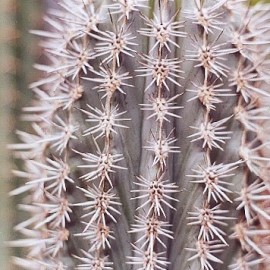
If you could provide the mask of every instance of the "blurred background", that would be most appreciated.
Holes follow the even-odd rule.
[[[54,0],[0,0],[0,270],[16,270],[17,268],[11,265],[10,258],[13,255],[18,255],[19,250],[11,250],[5,247],[5,241],[21,237],[12,231],[12,227],[21,220],[23,220],[22,214],[17,211],[16,205],[20,202],[20,198],[10,198],[8,195],[9,191],[22,184],[18,180],[13,178],[11,170],[21,166],[11,157],[11,153],[7,149],[8,144],[17,142],[15,130],[28,130],[27,124],[20,122],[20,112],[22,107],[30,103],[31,97],[31,91],[28,90],[29,83],[34,81],[37,75],[35,71],[32,67],[33,63],[42,61],[42,52],[38,46],[38,39],[32,36],[29,32],[30,29],[39,29],[43,28],[42,17],[46,9],[57,2]],[[259,0],[251,0],[252,4]]]
[[[11,154],[7,149],[7,144],[16,142],[15,129],[27,129],[23,123],[19,122],[19,115],[22,107],[29,103],[31,97],[31,93],[28,89],[29,82],[33,81],[35,77],[35,73],[32,67],[34,61],[38,61],[41,53],[37,45],[38,40],[29,33],[29,29],[34,29],[42,27],[42,15],[45,6],[42,0],[0,0],[0,270],[14,270],[18,268],[12,266],[10,262],[10,256],[19,251],[9,250],[5,245],[5,241],[20,237],[12,232],[12,227],[23,218],[18,215],[16,204],[19,203],[20,198],[10,198],[7,193],[21,183],[12,177],[11,170],[20,166],[11,158]]]

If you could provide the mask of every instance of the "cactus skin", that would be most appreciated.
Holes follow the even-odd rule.
[[[150,2],[139,0],[96,1],[88,0],[62,0],[46,19],[47,29],[31,31],[44,39],[41,44],[48,62],[36,65],[43,77],[30,85],[37,97],[32,105],[24,109],[23,119],[32,123],[33,133],[18,132],[21,143],[10,146],[18,157],[24,161],[24,170],[14,172],[27,183],[13,191],[11,195],[28,194],[21,208],[29,213],[29,219],[15,226],[26,238],[9,242],[11,246],[26,247],[26,258],[14,258],[14,263],[25,269],[139,269],[143,270],[222,269],[244,270],[249,269],[267,269],[270,255],[269,240],[270,201],[268,172],[269,162],[269,79],[270,7],[267,3],[248,6],[245,0],[207,0],[181,1],[181,10],[177,10],[180,2],[163,0]]]

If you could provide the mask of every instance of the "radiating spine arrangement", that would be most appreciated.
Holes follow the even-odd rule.
[[[90,200],[79,204],[83,206],[86,212],[84,216],[90,219],[86,224],[84,231],[80,235],[89,241],[89,250],[83,254],[89,258],[81,257],[82,264],[79,265],[78,269],[113,269],[112,263],[106,257],[107,248],[111,248],[110,242],[114,239],[113,232],[108,224],[108,218],[116,223],[117,221],[114,216],[121,213],[116,208],[121,204],[113,190],[115,184],[112,178],[112,173],[116,173],[116,183],[120,184],[121,179],[117,179],[117,170],[127,169],[117,164],[123,160],[123,156],[115,146],[114,138],[118,133],[118,129],[123,128],[127,128],[126,122],[132,119],[122,117],[126,112],[120,110],[115,97],[117,90],[121,95],[126,94],[121,86],[126,86],[133,87],[126,82],[131,78],[128,72],[122,73],[120,59],[123,57],[132,57],[135,51],[131,48],[137,45],[134,42],[135,37],[129,32],[129,22],[128,20],[130,11],[128,7],[123,8],[124,2],[107,7],[121,16],[116,22],[112,21],[114,27],[114,31],[99,31],[89,34],[97,41],[94,51],[96,52],[95,57],[101,57],[100,71],[91,70],[99,78],[86,78],[84,79],[98,83],[97,90],[102,93],[101,102],[101,109],[87,105],[89,110],[82,110],[86,115],[91,127],[85,130],[84,135],[88,136],[92,135],[97,148],[96,154],[90,153],[79,153],[88,164],[80,166],[91,170],[81,177],[85,181],[90,183],[95,180],[99,183],[91,185],[86,189],[81,189]],[[102,141],[103,149],[99,146],[99,141]],[[131,8],[136,8],[136,6],[131,6]]]
[[[72,211],[67,190],[68,185],[74,185],[74,181],[70,175],[72,147],[72,140],[77,139],[75,132],[80,128],[74,123],[73,113],[75,109],[74,105],[82,96],[84,90],[80,77],[92,68],[88,61],[93,58],[89,45],[88,35],[92,30],[96,30],[99,20],[92,2],[85,4],[80,1],[76,1],[75,10],[73,1],[63,1],[60,5],[63,11],[53,10],[51,16],[44,18],[51,31],[32,31],[37,35],[46,38],[41,46],[46,50],[48,65],[36,65],[37,69],[45,73],[46,77],[34,83],[30,86],[33,90],[37,98],[36,103],[31,107],[25,108],[25,119],[34,122],[33,129],[36,134],[19,133],[23,143],[12,146],[15,150],[20,150],[19,155],[25,162],[27,172],[16,172],[17,175],[28,180],[24,189],[19,188],[11,193],[17,194],[28,190],[32,191],[27,201],[27,205],[23,205],[23,209],[29,212],[33,217],[15,227],[29,239],[19,240],[11,242],[12,245],[31,247],[27,259],[15,258],[15,263],[25,269],[67,269],[65,262],[69,260],[67,245],[70,234],[67,223],[71,222],[70,215]],[[33,225],[31,229],[26,227]]]
[[[188,0],[176,1],[116,0],[112,1],[76,0],[61,0],[45,15],[46,30],[31,31],[42,38],[41,46],[46,57],[44,63],[35,65],[43,77],[29,86],[36,96],[32,106],[24,108],[23,119],[32,123],[31,132],[17,131],[21,143],[9,146],[23,163],[25,170],[14,170],[16,176],[25,179],[25,184],[11,192],[11,195],[28,194],[20,208],[28,213],[29,217],[14,228],[24,235],[24,239],[11,241],[9,245],[28,249],[25,258],[14,258],[14,263],[23,269],[83,269],[102,270],[110,269],[165,270],[200,269],[265,270],[269,262],[270,250],[270,236],[269,142],[270,63],[269,59],[270,27],[270,6],[266,4],[251,6],[244,0]],[[181,151],[184,144],[190,145],[187,152]],[[181,226],[185,229],[184,235],[177,235]],[[188,240],[178,245],[179,237]],[[193,198],[187,200],[190,194],[198,194]],[[183,205],[182,201],[188,201],[189,205]]]
[[[140,62],[142,66],[138,70],[140,76],[146,77],[146,81],[150,82],[145,89],[147,103],[141,104],[142,110],[146,111],[147,119],[150,123],[144,123],[150,126],[150,133],[146,136],[148,139],[144,148],[151,153],[148,157],[148,172],[143,172],[148,176],[140,175],[135,183],[136,189],[132,191],[137,193],[136,199],[141,200],[137,209],[139,213],[135,219],[136,223],[132,225],[131,233],[136,233],[139,235],[137,240],[134,245],[134,256],[130,258],[132,264],[141,266],[139,269],[166,269],[170,263],[166,257],[167,248],[163,237],[173,239],[170,223],[168,221],[168,209],[174,209],[170,202],[173,200],[178,201],[173,198],[173,194],[177,192],[177,186],[168,179],[168,171],[167,167],[169,155],[179,152],[179,147],[174,145],[176,140],[173,136],[173,129],[168,132],[170,125],[167,125],[173,117],[179,118],[173,111],[180,108],[175,102],[180,95],[171,96],[174,91],[170,91],[170,83],[174,84],[180,88],[177,79],[181,77],[180,60],[176,58],[171,58],[171,46],[178,47],[174,40],[177,37],[183,37],[187,35],[182,31],[183,27],[182,22],[174,21],[178,14],[172,15],[169,10],[167,1],[160,1],[154,5],[155,12],[152,20],[142,15],[146,26],[138,31],[141,35],[151,37],[153,46],[149,49],[149,55],[142,55]]]
[[[195,175],[188,175],[193,178],[192,183],[204,185],[203,194],[202,206],[196,207],[196,211],[189,212],[188,220],[190,220],[189,225],[194,225],[199,226],[199,230],[198,239],[194,248],[187,248],[196,254],[188,260],[200,259],[201,269],[214,269],[211,263],[222,263],[221,259],[218,258],[218,254],[222,252],[227,244],[223,227],[227,225],[226,221],[231,218],[228,215],[228,210],[221,209],[221,203],[225,201],[232,202],[228,195],[232,192],[230,188],[232,184],[229,180],[231,174],[238,166],[239,162],[234,162],[227,164],[217,164],[215,157],[216,155],[211,154],[211,150],[218,149],[223,151],[223,144],[231,138],[231,131],[227,131],[226,124],[231,117],[230,116],[217,121],[212,121],[213,111],[218,110],[219,103],[222,103],[221,96],[233,96],[230,89],[223,88],[223,81],[227,76],[229,69],[228,64],[229,56],[238,50],[230,47],[230,44],[220,41],[221,35],[213,35],[213,30],[222,31],[222,14],[219,8],[227,1],[221,1],[211,6],[206,7],[204,1],[197,1],[194,10],[186,12],[187,16],[200,28],[200,37],[196,37],[193,45],[194,49],[187,52],[187,58],[198,63],[195,67],[200,67],[202,70],[202,81],[200,85],[195,85],[195,90],[189,90],[195,92],[197,97],[205,109],[202,122],[199,127],[191,127],[197,131],[188,137],[192,138],[192,142],[199,142],[205,151],[204,164],[200,164],[197,169],[193,169]],[[227,55],[225,60],[223,55]]]

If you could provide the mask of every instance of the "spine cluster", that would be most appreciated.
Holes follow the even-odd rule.
[[[79,258],[82,262],[77,269],[113,269],[113,263],[107,259],[107,255],[111,246],[111,241],[115,239],[110,225],[110,221],[117,222],[115,215],[120,214],[117,208],[121,204],[118,199],[114,191],[114,185],[121,184],[122,179],[117,178],[117,171],[127,169],[119,164],[124,158],[122,153],[116,147],[117,137],[121,128],[127,128],[126,123],[131,119],[123,117],[126,111],[122,111],[117,101],[117,95],[125,95],[124,87],[134,87],[127,82],[131,78],[128,72],[122,72],[121,63],[123,57],[133,57],[134,51],[133,47],[136,46],[135,37],[129,32],[129,20],[131,11],[137,10],[137,6],[120,1],[120,2],[106,8],[119,15],[119,19],[114,22],[111,16],[111,22],[113,27],[113,31],[103,31],[99,30],[89,34],[97,42],[94,48],[95,58],[100,60],[99,70],[91,69],[91,73],[95,76],[84,79],[98,84],[93,89],[101,93],[100,105],[99,108],[87,104],[87,109],[81,109],[86,116],[86,120],[91,126],[84,131],[84,136],[92,136],[96,149],[94,152],[88,153],[83,152],[79,153],[86,164],[78,166],[87,170],[85,174],[80,177],[86,184],[88,188],[80,188],[88,199],[86,202],[78,203],[77,206],[84,206],[85,213],[82,217],[86,225],[82,233],[78,234],[89,242],[89,247],[88,251],[83,251],[84,256]],[[116,173],[116,177],[112,175]]]
[[[18,132],[23,143],[12,146],[16,151],[16,155],[24,161],[25,171],[16,171],[15,175],[27,179],[24,188],[19,188],[12,192],[13,195],[28,191],[29,196],[21,207],[30,214],[30,218],[15,227],[27,238],[11,242],[12,245],[29,248],[26,259],[14,258],[15,263],[24,269],[66,269],[71,264],[70,253],[67,245],[70,235],[70,231],[68,225],[71,221],[72,209],[68,189],[73,186],[75,182],[71,176],[71,162],[72,148],[76,139],[79,127],[76,123],[74,117],[75,105],[82,96],[84,91],[81,79],[83,74],[87,74],[91,66],[89,62],[93,57],[91,47],[89,43],[89,34],[93,31],[97,31],[97,26],[99,19],[92,2],[72,1],[67,0],[60,3],[59,8],[52,11],[49,17],[45,17],[48,31],[33,31],[33,33],[44,38],[41,45],[45,50],[46,64],[35,66],[45,75],[42,79],[30,85],[36,97],[34,105],[25,109],[24,119],[32,122],[33,133]]]
[[[168,168],[169,156],[175,153],[179,153],[179,147],[174,145],[176,139],[173,135],[174,131],[171,126],[173,118],[180,118],[179,114],[175,114],[175,110],[183,107],[177,105],[176,101],[180,94],[173,95],[172,84],[180,88],[178,80],[183,72],[180,68],[181,61],[177,58],[172,58],[172,48],[180,46],[174,41],[176,37],[185,37],[186,35],[183,31],[183,23],[176,21],[178,13],[172,15],[169,11],[171,6],[167,1],[158,1],[154,7],[153,20],[143,15],[142,16],[146,26],[138,31],[141,35],[146,36],[151,38],[150,43],[149,55],[141,55],[140,60],[141,67],[138,70],[140,76],[146,77],[146,86],[145,90],[146,96],[146,103],[141,104],[141,109],[146,112],[145,115],[146,120],[145,125],[150,126],[146,139],[147,143],[143,148],[150,153],[146,155],[147,169],[148,171],[139,176],[137,182],[134,182],[137,188],[132,191],[138,195],[133,199],[137,199],[139,205],[137,209],[139,213],[135,219],[136,223],[132,227],[130,232],[138,234],[137,239],[134,245],[134,256],[131,257],[131,264],[139,265],[141,269],[153,270],[156,269],[167,269],[170,263],[166,257],[167,248],[165,243],[167,242],[166,238],[173,240],[173,234],[170,229],[171,225],[168,221],[168,209],[175,209],[172,205],[171,201],[178,201],[171,196],[177,192],[177,186],[169,179]]]
[[[190,137],[192,142],[197,142],[205,152],[204,155],[204,162],[195,169],[193,169],[194,174],[188,176],[193,178],[192,183],[198,184],[203,186],[203,194],[200,206],[196,206],[194,211],[189,212],[188,223],[190,225],[199,227],[199,233],[194,248],[188,248],[188,250],[196,254],[189,258],[189,262],[199,257],[201,269],[205,269],[214,270],[213,263],[223,263],[218,255],[228,245],[224,229],[227,225],[227,221],[230,219],[228,210],[222,209],[222,203],[227,202],[232,203],[230,196],[232,192],[230,178],[240,162],[240,161],[229,163],[218,163],[216,159],[217,153],[213,154],[211,153],[218,150],[224,151],[223,145],[231,138],[232,132],[227,130],[227,123],[231,117],[231,115],[219,120],[214,120],[214,111],[218,110],[218,106],[223,102],[222,98],[234,96],[231,90],[224,85],[224,81],[228,76],[229,69],[228,60],[230,55],[237,52],[237,49],[231,48],[229,43],[222,41],[223,17],[222,6],[226,1],[220,1],[210,7],[207,2],[201,1],[195,1],[195,5],[193,9],[185,12],[187,18],[198,26],[198,33],[192,44],[195,49],[187,51],[187,59],[195,62],[195,68],[200,68],[202,75],[201,81],[195,84],[193,89],[188,90],[196,95],[188,101],[198,100],[204,108],[202,119],[199,127],[191,126],[195,131]]]

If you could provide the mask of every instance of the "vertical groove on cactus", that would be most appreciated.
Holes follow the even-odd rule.
[[[32,132],[17,131],[21,143],[9,146],[25,167],[14,174],[24,179],[26,184],[13,191],[11,195],[28,194],[20,208],[30,214],[26,220],[15,227],[25,238],[11,241],[9,245],[27,248],[25,258],[14,258],[15,264],[25,269],[81,269],[104,270],[109,269],[168,270],[200,269],[204,270],[225,269],[239,270],[266,269],[269,261],[269,202],[270,198],[269,187],[269,80],[270,6],[266,4],[248,5],[246,0],[188,0],[177,1],[161,0],[155,1],[133,0],[96,1],[90,0],[59,0],[56,8],[49,10],[45,17],[46,29],[31,31],[42,38],[41,46],[44,50],[45,62],[34,66],[42,73],[42,77],[30,85],[36,97],[32,105],[24,109],[23,119],[31,123]]]

